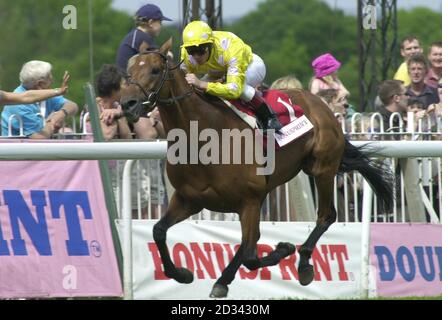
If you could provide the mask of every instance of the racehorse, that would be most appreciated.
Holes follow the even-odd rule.
[[[319,97],[302,90],[285,90],[293,103],[301,106],[314,128],[299,138],[277,150],[275,157],[275,169],[271,175],[258,175],[256,169],[260,166],[257,162],[236,164],[175,164],[167,163],[167,174],[175,190],[166,213],[153,227],[153,236],[163,261],[165,275],[181,283],[191,283],[194,275],[188,269],[176,267],[171,259],[166,242],[166,233],[169,228],[199,212],[204,208],[220,212],[237,212],[240,217],[242,240],[239,248],[212,288],[210,297],[218,298],[227,296],[228,288],[241,264],[251,270],[277,264],[282,259],[294,253],[296,249],[291,243],[279,243],[274,251],[260,259],[257,254],[257,244],[259,237],[260,208],[268,192],[291,179],[301,170],[314,177],[318,196],[318,205],[316,226],[300,248],[298,272],[300,285],[308,285],[314,279],[314,270],[309,261],[316,244],[320,237],[336,219],[337,214],[332,202],[335,175],[339,172],[359,171],[372,187],[384,209],[390,210],[393,200],[393,190],[389,173],[377,165],[345,139],[340,125],[329,108]],[[186,82],[183,71],[166,56],[173,42],[170,38],[159,49],[151,50],[144,44],[140,49],[140,53],[129,62],[128,84],[122,91],[121,103],[125,114],[136,120],[142,112],[147,112],[157,103],[166,133],[175,128],[183,129],[189,136],[190,121],[198,121],[198,131],[213,129],[221,134],[223,129],[242,129],[251,128],[220,100],[214,101],[196,93]]]

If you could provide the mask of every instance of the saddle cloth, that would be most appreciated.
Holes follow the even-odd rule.
[[[276,90],[269,90],[264,92],[263,97],[269,106],[274,110],[277,115],[279,120],[283,126],[288,124],[297,118],[303,115],[305,113],[300,106],[292,104],[290,99],[288,95],[280,91]],[[229,103],[236,107],[239,111],[255,118],[256,118],[256,113],[252,106],[249,106],[249,104],[239,99],[237,100],[229,100]]]
[[[271,89],[263,93],[263,97],[269,106],[273,109],[284,128],[281,130],[282,134],[275,134],[277,143],[276,148],[281,147],[286,144],[299,137],[313,128],[310,122],[304,115],[303,109],[298,105],[292,103],[288,95],[278,90]],[[254,129],[258,129],[256,117],[256,112],[251,105],[239,99],[237,100],[223,100],[236,114]],[[296,137],[288,137],[293,134],[292,129],[287,125],[302,119],[301,124],[305,123],[304,128],[302,132],[294,133]],[[296,123],[295,127],[299,127]]]

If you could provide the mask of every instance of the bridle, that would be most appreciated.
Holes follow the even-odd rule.
[[[155,54],[159,55],[162,58],[164,65],[161,78],[155,90],[151,91],[147,91],[140,83],[131,79],[130,75],[127,75],[128,84],[132,84],[137,86],[141,91],[146,99],[141,103],[145,106],[149,108],[153,108],[158,102],[165,105],[170,105],[193,94],[194,90],[192,89],[185,93],[181,95],[177,96],[173,96],[167,99],[160,99],[159,94],[165,82],[169,81],[174,79],[169,72],[178,68],[183,62],[183,60],[175,66],[171,67],[169,66],[167,56],[159,51],[148,50],[143,52],[139,53],[140,55]]]

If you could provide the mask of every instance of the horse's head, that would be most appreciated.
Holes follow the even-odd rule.
[[[144,42],[140,47],[140,53],[129,60],[128,65],[128,78],[127,85],[122,88],[121,103],[125,115],[130,122],[136,122],[142,114],[148,113],[155,107],[160,95],[165,86],[165,82],[168,76],[169,68],[167,61],[167,53],[170,49],[173,41],[169,39],[158,49],[153,50]]]

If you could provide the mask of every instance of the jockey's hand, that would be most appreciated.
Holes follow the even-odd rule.
[[[192,73],[188,73],[185,77],[188,84],[192,85],[197,88],[200,89],[204,90],[207,89],[207,82],[200,80],[196,75]]]

